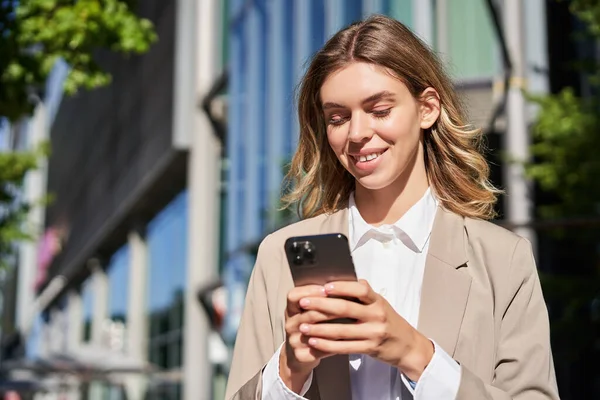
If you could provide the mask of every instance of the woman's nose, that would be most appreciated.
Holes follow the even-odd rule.
[[[361,142],[372,137],[373,133],[373,129],[370,125],[369,116],[362,112],[356,112],[352,117],[350,121],[349,128],[348,136],[349,140],[357,142]]]

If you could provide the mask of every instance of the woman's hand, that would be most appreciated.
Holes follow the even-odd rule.
[[[299,327],[300,331],[308,340],[309,347],[316,352],[310,354],[365,354],[396,367],[410,379],[416,382],[433,356],[434,350],[433,343],[410,325],[406,320],[401,317],[383,297],[373,291],[366,281],[362,280],[358,282],[345,281],[335,282],[325,285],[326,296],[306,296],[300,299],[299,304],[307,313],[313,312],[328,316],[327,319],[342,318],[355,318],[357,323],[343,324],[326,323],[322,324],[303,320]],[[357,298],[362,304],[339,298],[331,296]],[[294,321],[300,322],[300,318]]]
[[[308,338],[300,332],[299,327],[303,324],[314,324],[331,319],[327,314],[316,310],[308,311],[303,310],[299,305],[299,301],[304,298],[309,298],[313,299],[324,298],[327,296],[323,286],[309,285],[294,288],[288,293],[285,319],[286,319],[285,327],[286,333],[285,349],[281,352],[279,361],[280,365],[279,375],[286,386],[294,392],[299,393],[311,372],[319,363],[322,358],[329,354],[308,346]]]

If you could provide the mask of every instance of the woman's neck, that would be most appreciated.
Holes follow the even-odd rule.
[[[385,188],[374,190],[365,188],[357,182],[355,193],[355,199],[356,205],[362,217],[368,224],[376,226],[384,224],[392,224],[399,220],[408,210],[422,198],[429,186],[424,163],[416,163],[415,167],[405,176],[400,176],[397,181]]]

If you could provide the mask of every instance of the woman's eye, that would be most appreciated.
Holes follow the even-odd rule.
[[[379,118],[383,118],[388,117],[391,111],[391,108],[387,108],[389,109],[379,110],[373,110],[372,113],[375,117]]]
[[[336,115],[329,118],[328,121],[330,125],[334,125],[334,126],[343,124],[345,122],[345,118],[341,116],[337,115]]]

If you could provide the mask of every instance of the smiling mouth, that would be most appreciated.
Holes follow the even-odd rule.
[[[376,159],[384,153],[387,149],[385,150],[365,155],[353,155],[351,156],[356,162],[363,163],[375,160]]]

